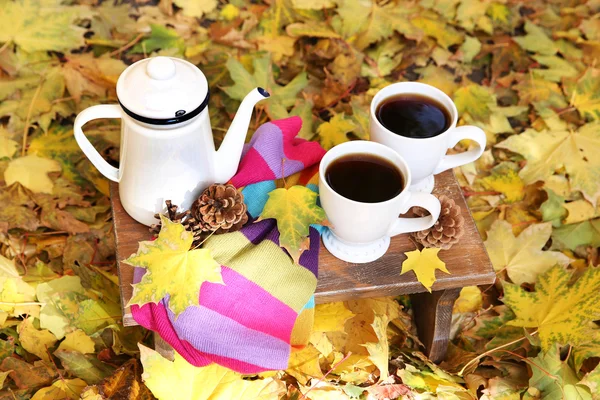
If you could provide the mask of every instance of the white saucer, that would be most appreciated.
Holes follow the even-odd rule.
[[[366,263],[374,261],[378,259],[384,255],[388,249],[390,244],[390,237],[385,237],[374,242],[363,244],[349,244],[336,237],[330,229],[326,229],[322,236],[324,245],[332,255],[341,260],[352,263]]]
[[[410,187],[410,192],[432,193],[435,183],[434,175],[431,175],[427,177],[415,183],[413,183]]]

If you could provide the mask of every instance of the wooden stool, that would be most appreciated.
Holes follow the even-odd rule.
[[[444,261],[450,274],[437,271],[431,295],[417,280],[413,272],[400,275],[401,265],[406,258],[404,252],[413,251],[416,247],[407,234],[392,238],[390,248],[382,258],[368,264],[353,264],[342,261],[333,256],[321,245],[319,261],[319,278],[315,296],[316,303],[341,301],[359,298],[404,295],[411,295],[417,329],[429,357],[433,362],[439,362],[444,359],[449,339],[452,308],[461,288],[467,286],[492,284],[496,277],[484,245],[469,211],[457,181],[450,170],[436,176],[436,185],[433,194],[444,194],[452,198],[462,209],[462,214],[465,219],[465,233],[461,240],[450,249],[439,253],[440,259]],[[134,221],[124,210],[118,197],[118,184],[111,182],[111,199],[117,248],[117,256],[123,314],[123,325],[128,326],[137,325],[127,304],[132,295],[133,267],[121,261],[137,251],[139,241],[150,239],[148,228]]]

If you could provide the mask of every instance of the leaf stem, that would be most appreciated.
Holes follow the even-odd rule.
[[[108,55],[112,57],[116,55],[120,55],[123,51],[127,50],[133,46],[146,35],[144,33],[140,33],[131,41],[125,45],[116,50],[115,50]]]
[[[5,42],[3,46],[1,47],[0,48],[0,54],[6,50],[10,45],[12,42],[11,40],[7,40],[9,41]]]
[[[23,158],[26,152],[26,148],[29,128],[30,122],[31,114],[33,110],[33,106],[39,95],[43,83],[45,78],[41,78],[40,82],[33,96],[29,106],[27,115],[24,128],[22,144],[22,150],[21,154]]]
[[[46,305],[46,303],[36,302],[0,302],[0,305],[13,306],[33,306],[38,305],[42,306]]]
[[[338,362],[333,366],[318,380],[316,384],[311,386],[307,392],[303,394],[302,393],[300,399],[305,399],[307,394],[321,382],[334,370],[342,363],[352,355],[352,352],[348,352],[348,353],[343,359]]]
[[[519,342],[527,338],[527,336],[524,336],[520,338],[505,344],[489,350],[483,353],[469,361],[458,373],[458,376],[462,376],[467,368],[468,367],[479,360],[488,355],[494,352],[514,344]],[[532,336],[536,335],[538,332],[537,330],[530,334]]]

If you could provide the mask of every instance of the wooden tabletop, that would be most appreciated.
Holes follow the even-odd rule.
[[[321,245],[319,261],[319,279],[315,295],[316,303],[339,301],[362,297],[375,297],[416,293],[427,291],[416,279],[412,272],[400,276],[401,264],[406,258],[404,252],[415,250],[416,246],[407,235],[400,235],[392,238],[390,248],[384,256],[374,262],[363,264],[354,264],[341,261],[330,254],[325,247]],[[465,286],[490,284],[494,282],[495,275],[484,245],[466,204],[460,188],[452,172],[448,171],[436,176],[436,183],[434,194],[444,194],[454,199],[462,209],[462,214],[465,219],[465,235],[449,250],[441,250],[438,257],[445,262],[450,275],[436,270],[436,281],[433,286],[434,291],[446,289],[460,288]],[[139,241],[147,240],[151,238],[148,228],[132,219],[124,210],[118,197],[118,184],[111,183],[111,199],[117,248],[117,255],[122,305],[127,304],[132,294],[133,267],[121,261],[137,251]],[[125,326],[137,325],[128,307],[123,308],[123,322]]]

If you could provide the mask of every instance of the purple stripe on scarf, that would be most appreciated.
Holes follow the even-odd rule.
[[[252,244],[257,245],[262,241],[267,239],[272,241],[279,246],[279,233],[276,228],[276,219],[266,219],[258,222],[250,223],[242,228],[241,231],[244,235]]]
[[[315,228],[311,227],[309,229],[310,244],[310,248],[306,251],[301,254],[299,261],[300,265],[311,271],[318,279],[318,264],[320,245],[320,236],[318,231]]]
[[[252,146],[261,156],[270,169],[277,178],[281,178],[283,170],[283,176],[288,176],[304,169],[304,165],[301,161],[289,159],[285,155],[283,143],[283,134],[277,125],[270,123],[265,123],[258,129],[252,137],[251,141],[245,146],[243,154],[244,156]],[[282,167],[282,159],[286,159],[285,160]]]
[[[256,245],[265,240],[270,240],[279,246],[279,232],[276,228],[276,219],[267,219],[262,221],[251,223],[240,230],[248,240],[255,245]],[[308,269],[317,277],[318,275],[318,262],[320,243],[320,236],[317,230],[311,227],[309,228],[310,246],[310,250],[302,253],[299,261],[300,265]]]
[[[179,338],[188,342],[199,351],[209,354],[231,358],[255,365],[268,370],[287,369],[290,352],[290,346],[286,342],[263,333],[248,328],[216,312],[202,306],[196,307],[192,306],[188,308],[175,319],[174,313],[166,306],[169,318],[178,334]],[[168,296],[163,300],[164,304],[168,304]]]

